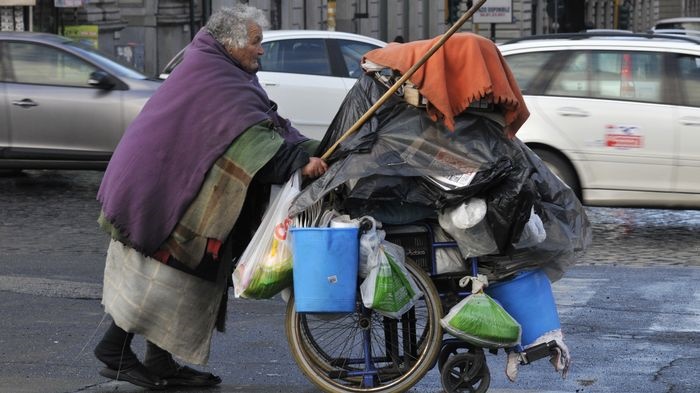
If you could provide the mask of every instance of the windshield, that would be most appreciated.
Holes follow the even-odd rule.
[[[66,44],[90,59],[101,67],[109,70],[118,76],[135,79],[148,79],[148,77],[140,72],[117,61],[111,58],[111,56],[103,52],[97,50],[88,45],[74,41],[66,42]]]

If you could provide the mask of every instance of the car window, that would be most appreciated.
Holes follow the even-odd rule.
[[[662,82],[662,54],[653,52],[593,51],[581,51],[573,54],[561,70],[552,80],[545,94],[553,95],[628,100],[645,102],[660,103],[664,101]]]
[[[589,82],[589,70],[591,62],[589,52],[579,52],[569,58],[569,61],[552,80],[545,94],[548,95],[562,95],[580,97],[590,97],[594,95]]]
[[[363,55],[369,51],[380,47],[372,44],[362,42],[347,40],[338,40],[338,42],[348,73],[347,77],[358,78],[362,75],[363,71],[360,65],[361,60]]]
[[[332,75],[326,45],[324,39],[291,39],[287,40],[280,40],[263,43],[264,53],[260,60],[261,67],[261,71],[294,73],[316,75]]]
[[[679,76],[686,95],[686,103],[691,106],[700,107],[700,57],[691,55],[679,55],[679,70],[680,74]]]
[[[552,52],[538,52],[517,54],[506,56],[507,62],[515,77],[519,87],[523,94],[528,94],[537,76],[545,67],[545,65],[549,63],[551,58],[558,52],[550,51]]]
[[[700,21],[696,22],[688,21],[677,21],[679,22],[674,22],[660,23],[656,24],[655,29],[670,29],[689,30],[693,30],[700,31]]]
[[[97,65],[98,67],[102,67],[107,69],[118,76],[136,79],[148,79],[145,75],[130,66],[123,63],[108,53],[96,50],[89,46],[88,46],[76,41],[66,43],[65,45],[69,46]]]
[[[71,54],[48,46],[30,43],[10,42],[5,46],[10,63],[10,70],[9,81],[20,83],[86,87],[90,74],[98,69]]]

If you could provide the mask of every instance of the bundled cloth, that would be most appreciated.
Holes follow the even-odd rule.
[[[369,215],[386,224],[403,225],[419,222],[438,223],[457,243],[462,257],[478,257],[478,272],[488,276],[469,277],[473,292],[449,311],[440,324],[451,334],[480,346],[492,348],[509,348],[519,344],[530,345],[531,322],[541,318],[540,312],[518,315],[493,293],[497,283],[484,290],[487,280],[504,281],[528,270],[537,270],[537,278],[554,281],[561,277],[565,268],[574,261],[574,253],[585,249],[591,243],[591,227],[583,207],[575,194],[515,134],[529,114],[515,79],[492,42],[470,34],[456,34],[410,78],[411,85],[406,84],[382,103],[367,120],[363,116],[384,96],[393,80],[398,80],[435,41],[393,45],[367,53],[363,66],[366,71],[349,92],[329,128],[316,153],[320,155],[334,147],[328,158],[329,170],[304,189],[291,205],[290,214],[302,213],[322,200],[331,200],[334,209],[355,218]],[[568,351],[562,341],[556,361],[557,370],[568,370]],[[515,297],[526,303],[531,299],[527,295]],[[511,281],[517,285],[531,276]],[[419,93],[418,99],[411,98],[416,87]],[[345,135],[350,128],[357,130],[352,135]]]
[[[427,100],[427,110],[433,120],[442,120],[451,131],[455,128],[455,117],[469,107],[471,103],[483,99],[490,103],[502,106],[505,119],[505,131],[511,138],[530,115],[514,76],[500,52],[492,41],[475,33],[455,33],[419,68],[411,75],[410,80]],[[404,74],[442,37],[436,37],[429,40],[421,40],[403,44],[393,44],[368,52],[363,60],[382,65]]]
[[[485,266],[490,279],[499,279],[524,268],[545,267],[553,280],[562,276],[565,267],[574,262],[574,252],[585,248],[590,243],[591,229],[584,209],[573,192],[553,174],[531,150],[516,138],[510,140],[503,132],[503,124],[479,112],[466,111],[455,118],[455,131],[450,131],[442,123],[431,120],[426,110],[407,104],[400,96],[392,96],[354,133],[340,143],[328,160],[330,166],[328,172],[305,188],[291,206],[290,213],[295,214],[305,211],[330,194],[336,195],[334,208],[355,217],[369,215],[386,224],[405,224],[427,219],[436,220],[440,212],[456,208],[473,198],[482,199],[486,205],[483,222],[493,238],[494,247],[483,252],[500,257]],[[318,152],[324,151],[344,134],[388,88],[370,75],[363,75],[350,91],[326,134]],[[533,211],[541,220],[545,241],[521,243]],[[447,189],[434,180],[471,172],[475,174],[467,184]]]

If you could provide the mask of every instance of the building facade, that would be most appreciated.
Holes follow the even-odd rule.
[[[103,51],[114,55],[149,75],[156,75],[175,54],[188,43],[213,10],[228,6],[242,0],[0,0],[1,30],[40,31],[63,34],[68,26],[85,28],[81,31],[92,31],[94,43]],[[361,34],[389,41],[400,35],[407,41],[434,37],[449,29],[450,9],[464,13],[472,0],[265,0],[249,0],[244,2],[264,10],[269,17],[273,29],[331,29]],[[700,0],[510,0],[510,23],[476,23],[471,18],[460,29],[475,32],[499,42],[527,35],[574,31],[590,28],[606,29],[622,28],[634,31],[646,31],[657,19],[680,16],[700,16]],[[488,0],[485,6],[492,2],[503,4],[503,0]],[[335,12],[328,13],[329,5]]]

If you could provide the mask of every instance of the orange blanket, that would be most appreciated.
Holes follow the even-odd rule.
[[[457,33],[452,36],[410,77],[410,81],[418,87],[422,95],[429,101],[428,111],[434,120],[442,119],[449,129],[454,130],[454,116],[466,109],[472,101],[483,99],[498,105],[503,109],[506,125],[505,132],[511,139],[528,117],[529,113],[514,76],[494,43],[486,38],[470,33]],[[383,66],[392,68],[403,74],[411,68],[441,37],[418,41],[401,44],[391,44],[384,48],[372,50],[365,55],[365,59]]]

